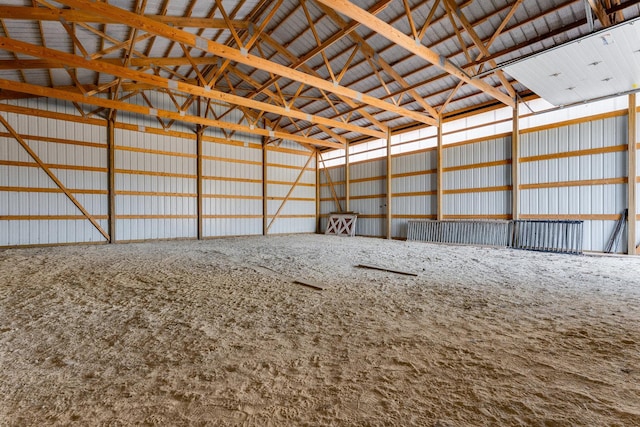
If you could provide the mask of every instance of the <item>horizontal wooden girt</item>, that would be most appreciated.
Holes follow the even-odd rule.
[[[271,73],[317,88],[324,91],[347,97],[357,102],[400,115],[428,125],[436,125],[436,120],[424,114],[401,107],[323,79],[309,75],[291,68],[248,53],[247,48],[236,49],[222,44],[167,25],[143,16],[138,15],[108,4],[100,2],[88,2],[80,0],[60,0],[59,2],[69,6],[112,19],[117,19],[122,24],[180,43],[193,47],[220,57]]]

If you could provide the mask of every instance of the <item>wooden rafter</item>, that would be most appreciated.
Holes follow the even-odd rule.
[[[403,87],[407,89],[407,93],[429,114],[435,119],[438,115],[437,111],[425,101],[423,97],[417,93],[414,89],[408,89],[409,85],[405,79],[386,61],[378,54],[375,51],[369,43],[357,33],[354,32],[349,35],[365,54],[370,56],[385,72]],[[341,28],[349,24],[338,14],[330,8],[321,4],[320,6],[324,12],[334,20]]]
[[[183,43],[229,60],[254,67],[310,85],[328,92],[339,94],[355,101],[411,118],[419,122],[431,125],[435,123],[434,119],[417,112],[398,107],[373,97],[343,86],[332,84],[323,79],[306,74],[290,68],[212,41],[197,37],[190,33],[170,27],[164,24],[126,11],[117,7],[102,3],[88,3],[78,0],[62,0],[61,3],[84,10],[92,11],[107,16],[114,17],[119,16],[122,23],[137,28],[141,28],[151,33],[162,36],[174,41]]]
[[[115,109],[148,116],[153,116],[190,123],[216,127],[222,129],[235,130],[258,135],[276,137],[306,144],[338,148],[342,148],[343,144],[308,138],[282,132],[278,132],[221,121],[183,114],[165,110],[151,108],[103,98],[93,97],[86,97],[81,94],[24,83],[0,79],[0,89],[6,89],[30,94],[36,96],[42,96],[74,102],[102,107],[106,109]]]
[[[148,84],[164,89],[169,88],[195,96],[212,99],[235,105],[240,105],[258,110],[270,112],[332,127],[342,128],[346,130],[361,133],[375,137],[379,137],[380,133],[369,129],[305,113],[285,107],[277,106],[256,101],[239,96],[182,82],[178,82],[130,69],[126,67],[97,61],[90,61],[80,57],[14,40],[0,37],[0,47],[6,50],[27,54],[38,57],[51,58],[55,57],[59,60],[66,62],[71,66],[84,68]]]
[[[482,91],[508,106],[513,106],[514,102],[512,98],[483,81],[472,78],[445,58],[439,55],[434,51],[421,44],[417,44],[414,40],[400,31],[362,9],[345,0],[317,0],[324,4],[372,29],[385,38],[411,52],[426,61],[445,71],[449,74],[460,79]]]
[[[5,19],[44,21],[58,21],[63,19],[68,22],[80,23],[120,24],[118,20],[79,10],[67,9],[52,9],[37,7],[29,7],[0,5],[0,15]],[[228,24],[223,19],[187,17],[181,16],[149,15],[143,15],[148,18],[179,28],[199,28],[228,29]],[[231,25],[236,29],[247,29],[250,24],[246,21],[231,20]]]
[[[455,8],[455,2],[452,0],[444,0],[452,14],[456,16],[460,21],[462,25],[473,41],[475,45],[483,55],[488,56],[490,55],[488,48],[483,42],[477,34],[475,30],[461,10]],[[511,97],[515,97],[516,94],[514,89],[506,77],[502,70],[497,70],[495,73],[505,89]],[[497,63],[493,60],[488,61],[492,67],[497,68]],[[468,62],[471,62],[470,58]]]

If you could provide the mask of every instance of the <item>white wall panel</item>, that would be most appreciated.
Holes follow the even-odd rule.
[[[443,207],[444,215],[463,216],[478,216],[503,217],[511,215],[511,191],[502,189],[511,185],[511,164],[487,166],[481,164],[511,160],[511,138],[508,136],[443,148],[443,167],[455,169],[443,172],[443,190],[462,190],[469,189],[469,192],[444,194],[443,199]],[[471,191],[479,188],[483,191]]]
[[[196,237],[196,224],[197,220],[195,139],[182,138],[171,134],[164,135],[116,129],[114,133],[116,148],[115,154],[116,212],[116,240],[140,240]]]
[[[627,199],[625,182],[589,185],[567,185],[562,183],[569,181],[584,181],[610,179],[618,179],[623,182],[627,175],[627,151],[618,151],[561,158],[521,162],[521,185],[528,185],[560,183],[557,187],[521,189],[521,215],[543,215],[560,216],[583,215],[587,217],[593,215],[618,215],[625,209]],[[623,115],[522,134],[522,157],[527,157],[625,145],[627,140],[627,120]],[[616,221],[591,219],[584,222],[584,251],[603,251]],[[626,247],[620,244],[618,250],[623,253]]]
[[[302,170],[312,154],[297,144],[286,141],[279,148],[267,149],[267,196],[276,200],[267,200],[268,225],[270,223],[269,234],[297,233],[311,233],[316,231],[316,206],[315,202],[316,192],[315,154],[303,172]],[[272,224],[273,217],[280,208],[280,215]],[[286,202],[282,201],[286,196],[291,190],[290,198]],[[297,186],[291,191],[292,187],[299,176],[300,178]]]
[[[49,244],[87,242],[102,242],[106,240],[73,203],[35,162],[14,137],[0,137],[0,160],[8,164],[0,165],[0,187],[8,187],[0,193],[0,216],[4,218],[0,227],[0,246]],[[106,192],[106,133],[100,134],[101,126],[28,116],[11,113],[2,113],[11,126],[25,141],[29,146],[92,216],[105,228],[107,208]],[[42,100],[22,100],[11,103],[18,106],[35,105],[57,105],[53,103],[48,104]],[[77,169],[84,168],[98,168],[98,171],[84,171]],[[86,190],[89,194],[80,193],[75,190]],[[5,127],[0,127],[1,132],[6,132]],[[31,164],[23,166],[14,162]]]

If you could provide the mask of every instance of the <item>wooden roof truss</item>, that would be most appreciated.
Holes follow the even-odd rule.
[[[83,117],[117,118],[118,111],[154,116],[163,129],[170,129],[178,122],[219,127],[228,139],[240,132],[260,135],[269,142],[285,139],[323,148],[341,148],[348,142],[369,138],[386,138],[388,130],[413,125],[436,125],[440,118],[491,105],[514,105],[514,99],[528,90],[500,70],[499,62],[524,55],[585,34],[596,29],[639,16],[639,0],[569,0],[562,2],[537,2],[538,9],[524,7],[524,0],[493,2],[442,0],[380,0],[363,8],[347,0],[243,0],[236,2],[189,0],[180,16],[168,14],[176,9],[178,0],[132,0],[126,10],[103,1],[69,0],[32,0],[29,6],[0,6],[0,99],[34,96],[49,97],[71,102]],[[538,36],[528,39],[522,35],[545,23]],[[153,92],[164,94],[171,102],[159,106]],[[16,25],[25,21],[31,31],[15,31]]]

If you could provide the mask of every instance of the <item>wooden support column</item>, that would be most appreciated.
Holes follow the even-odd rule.
[[[519,105],[518,100],[516,97],[513,112],[512,146],[511,150],[512,156],[512,219],[515,220],[519,219],[520,215],[520,175],[519,152],[520,143],[519,120]]]
[[[388,129],[387,136],[387,140],[386,167],[386,203],[387,207],[386,218],[386,238],[391,240],[392,236],[392,169],[391,144],[391,140],[392,134],[390,129]]]
[[[116,208],[115,175],[115,114],[110,114],[107,126],[107,174],[108,212],[108,225],[109,243],[116,243]]]
[[[345,211],[350,212],[350,167],[349,148],[350,150],[349,141],[345,145],[345,188],[344,192],[345,196]]]
[[[268,232],[268,210],[267,191],[268,187],[267,180],[267,149],[266,138],[263,138],[262,143],[262,194],[263,216],[263,235],[267,236]]]
[[[636,93],[629,94],[628,119],[628,223],[627,227],[628,233],[628,255],[637,255],[637,216],[638,212],[637,205],[637,135],[637,101]]]
[[[197,172],[197,239],[202,241],[203,237],[203,166],[203,135],[205,128],[198,124],[196,132],[196,142],[197,162],[196,166]]]
[[[443,173],[442,168],[443,163],[442,159],[443,155],[442,141],[443,143],[442,122],[441,116],[438,121],[437,130],[437,162],[436,173],[437,187],[436,191],[437,197],[437,220],[443,220]]]
[[[316,185],[315,190],[316,222],[316,231],[315,229],[316,234],[320,234],[321,227],[320,220],[320,179],[319,158],[320,154],[318,148],[315,151],[315,175]]]

